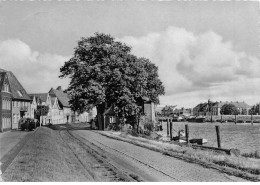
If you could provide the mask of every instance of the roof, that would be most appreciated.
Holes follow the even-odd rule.
[[[163,108],[164,107],[156,107],[155,110],[157,112],[161,113],[161,112]]]
[[[167,106],[167,105],[161,109],[164,111],[171,110],[172,110],[177,106]]]
[[[41,102],[46,102],[47,101],[48,93],[30,93],[29,95],[32,99],[35,95],[36,101],[36,102],[43,103]]]
[[[0,91],[2,88],[3,84],[6,74],[5,72],[1,72],[0,70]]]
[[[55,101],[56,97],[51,97],[51,106],[54,106]]]
[[[225,101],[227,102],[210,102],[211,104],[210,106],[207,101],[207,103],[201,103],[199,104],[195,107],[193,108],[198,108],[199,111],[206,111],[208,107],[209,106],[216,107],[221,108],[223,105],[228,104],[232,104],[238,108],[248,108],[252,107],[250,106],[244,102],[237,102],[239,101],[234,102],[230,101],[232,102]]]
[[[115,113],[111,105],[103,114],[104,115],[115,115]]]
[[[3,74],[7,75],[8,80],[10,88],[11,94],[12,94],[12,98],[16,99],[25,100],[30,100],[31,102],[31,99],[24,88],[23,87],[12,72],[11,71],[7,71],[2,69],[0,69],[0,74],[1,72],[2,76],[4,76]],[[2,85],[1,83],[0,85]]]
[[[238,108],[250,108],[252,107],[247,104],[248,103],[242,102],[237,102],[239,101],[234,102],[230,101],[232,102],[220,102],[219,108],[220,107],[221,107],[225,104],[232,104]]]
[[[51,90],[49,92],[50,96],[54,96],[57,97],[58,101],[60,102],[62,106],[66,107],[70,107],[69,100],[70,100],[69,96],[65,93],[63,91],[51,88]]]

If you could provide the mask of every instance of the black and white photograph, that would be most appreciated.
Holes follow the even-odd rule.
[[[260,2],[247,0],[0,0],[0,182],[86,182],[90,183],[111,182],[168,182],[256,182],[260,180]]]

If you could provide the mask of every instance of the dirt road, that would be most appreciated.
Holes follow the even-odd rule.
[[[222,181],[226,182],[235,181],[246,181],[243,179],[239,178],[225,174],[213,169],[203,167],[199,165],[186,162],[172,157],[166,156],[160,153],[124,142],[108,138],[97,133],[92,131],[84,130],[75,130],[68,132],[79,141],[87,146],[92,150],[93,150],[96,156],[102,156],[110,165],[114,166],[117,170],[122,172],[135,179],[139,181],[186,181],[184,182],[193,181],[200,181],[198,182],[207,181]]]

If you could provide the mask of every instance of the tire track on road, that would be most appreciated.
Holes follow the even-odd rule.
[[[174,177],[172,177],[172,176],[153,166],[140,160],[133,157],[127,154],[116,149],[115,149],[103,144],[100,142],[94,139],[93,139],[94,141],[105,147],[115,151],[132,159],[140,163],[146,165],[144,166],[149,166],[147,167],[154,169],[152,170],[156,170],[156,171],[165,175],[179,182],[180,182],[182,181]]]
[[[16,144],[13,148],[14,149],[11,149],[1,160],[1,164],[2,162],[1,169],[3,175],[4,173],[7,169],[13,162],[16,157],[18,156],[21,151],[31,138],[37,131],[37,129],[31,133],[29,133]]]
[[[138,159],[127,154],[114,148],[108,147],[110,146],[105,145],[102,143],[93,138],[92,139],[93,142],[86,140],[88,139],[84,139],[84,141],[86,141],[97,147],[98,147],[102,150],[106,151],[96,144],[97,143],[99,144],[100,145],[110,150],[133,160],[144,165],[149,168],[168,177],[169,177],[175,181],[180,182],[182,181],[178,179],[177,178],[170,175],[155,167]],[[79,139],[71,133],[70,134],[72,135],[79,140],[81,139]],[[81,141],[79,142],[84,142],[82,141]],[[95,142],[96,142],[95,144],[94,142]]]
[[[104,158],[106,157],[101,154],[105,152],[105,151],[101,149],[103,152],[101,153],[97,151],[98,150],[93,148],[97,146],[90,142],[88,143],[83,142],[76,137],[67,130],[63,130],[62,132],[64,132],[68,133],[72,140],[76,140],[78,143],[73,142],[76,144],[81,147],[80,148],[86,152],[90,155],[92,161],[91,166],[86,164],[86,161],[84,161],[77,155],[81,154],[74,151],[74,150],[64,138],[61,133],[61,131],[59,131],[61,137],[73,153],[84,169],[90,174],[93,179],[93,181],[114,181],[112,182],[119,181],[137,181],[137,180],[125,173],[120,171],[112,164],[107,160]]]

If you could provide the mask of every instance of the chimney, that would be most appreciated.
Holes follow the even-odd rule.
[[[60,86],[58,86],[56,90],[62,91],[62,87]]]

